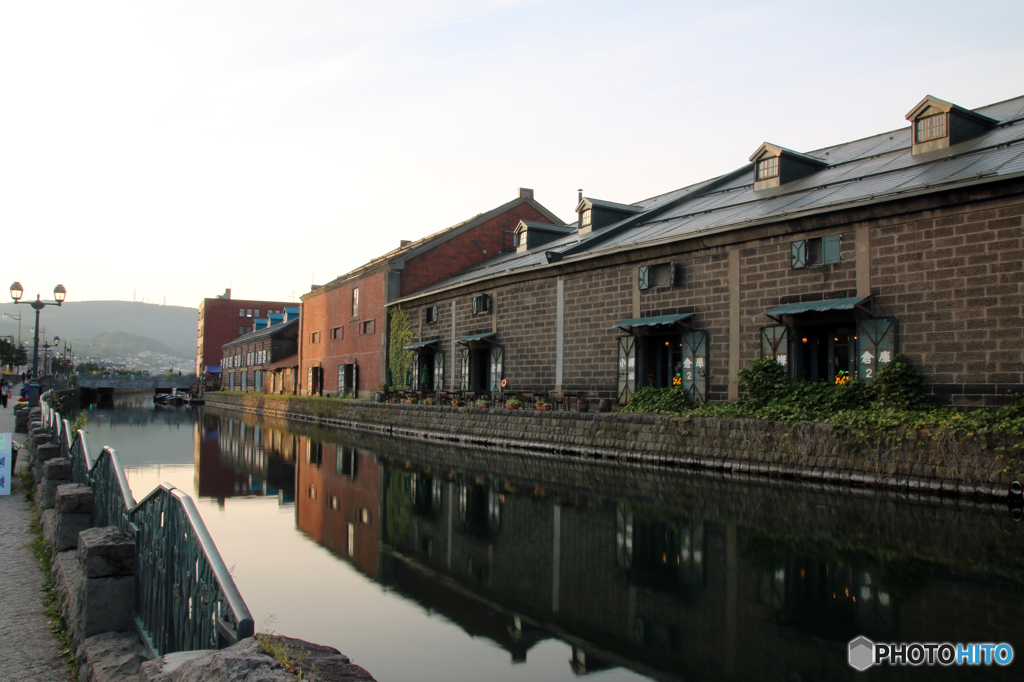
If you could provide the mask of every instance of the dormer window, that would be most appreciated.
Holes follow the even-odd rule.
[[[520,221],[514,232],[514,242],[517,252],[524,252],[567,236],[573,233],[574,228],[530,221]]]
[[[918,119],[915,123],[915,142],[921,143],[947,136],[947,114],[941,113]]]
[[[764,180],[777,177],[779,173],[779,157],[772,157],[758,161],[757,172],[757,180]]]
[[[802,178],[812,174],[829,165],[824,160],[772,144],[766,142],[761,145],[749,159],[755,164],[755,175],[754,190],[758,191],[773,188]]]
[[[579,217],[579,234],[585,234],[619,222],[644,211],[643,207],[622,204],[584,197],[581,197],[576,210]]]
[[[998,124],[996,120],[928,95],[905,116],[913,125],[912,154],[917,155],[947,148],[976,137]]]

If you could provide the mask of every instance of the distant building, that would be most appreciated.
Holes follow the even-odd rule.
[[[400,247],[302,296],[300,359],[303,394],[369,397],[385,382],[388,328],[387,303],[432,285],[498,254],[515,251],[514,230],[523,220],[557,230],[564,222],[533,199],[533,190],[520,188],[517,199],[417,241],[403,241]]]
[[[299,307],[286,306],[281,313],[270,313],[267,317],[254,320],[254,330],[222,346],[222,389],[287,394],[296,393],[298,354]]]
[[[223,295],[204,299],[198,309],[198,321],[196,371],[198,377],[205,371],[220,373],[221,357],[221,349],[223,345],[254,330],[254,320],[270,313],[282,314],[285,307],[294,304],[278,301],[252,300],[231,300],[231,289],[226,289]]]

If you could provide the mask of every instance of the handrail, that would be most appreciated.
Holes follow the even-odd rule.
[[[210,648],[222,648],[254,634],[253,619],[191,497],[183,491],[164,483],[136,502],[115,450],[106,446],[94,461],[90,456],[84,432],[79,431],[72,436],[70,423],[41,400],[42,423],[51,431],[52,442],[61,444],[62,455],[72,460],[72,481],[92,486],[94,494],[94,517],[97,525],[115,525],[130,534],[136,541],[136,620],[157,654]]]

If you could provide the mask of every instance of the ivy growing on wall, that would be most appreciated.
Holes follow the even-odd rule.
[[[399,390],[408,389],[414,353],[404,348],[413,342],[414,338],[409,322],[408,314],[399,305],[391,310],[390,327],[389,358],[388,366],[391,372],[392,384],[394,388]]]

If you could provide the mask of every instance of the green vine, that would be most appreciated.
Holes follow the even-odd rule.
[[[393,387],[400,390],[409,388],[408,376],[411,370],[414,353],[404,348],[413,342],[414,338],[410,325],[408,315],[402,307],[396,306],[391,310],[390,327],[389,362]]]

